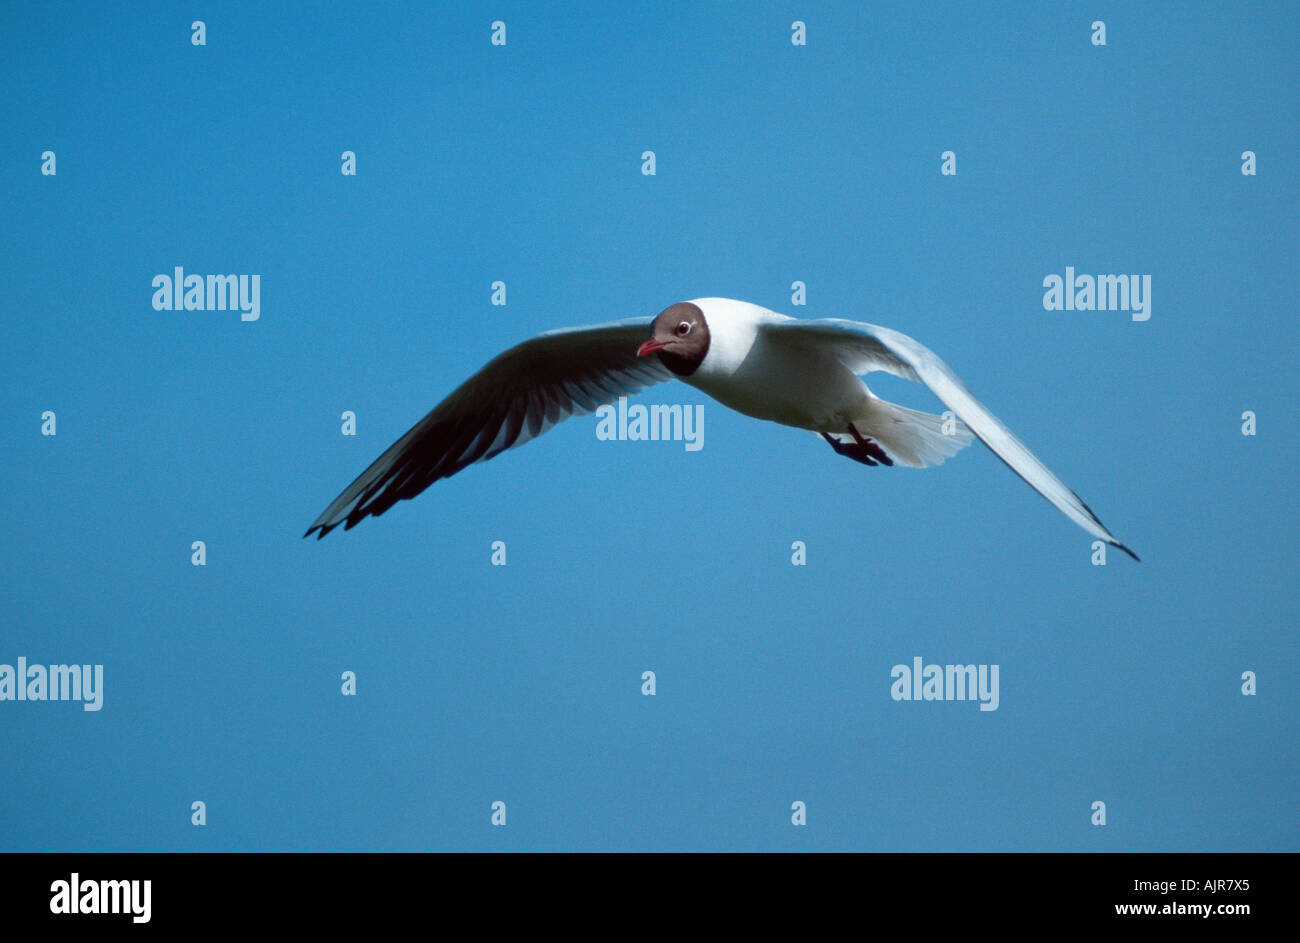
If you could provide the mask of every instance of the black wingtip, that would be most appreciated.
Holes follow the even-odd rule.
[[[1121,543],[1115,542],[1114,545],[1120,550],[1124,552],[1136,561],[1140,563],[1141,561],[1137,554]]]
[[[304,539],[311,537],[315,532],[317,540],[322,540],[336,525],[313,525],[303,535]]]

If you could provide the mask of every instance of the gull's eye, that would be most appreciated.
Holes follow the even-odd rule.
[[[677,326],[675,332],[679,336],[684,336],[689,334],[692,325],[688,322],[680,322]]]

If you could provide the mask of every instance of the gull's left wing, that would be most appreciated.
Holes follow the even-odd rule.
[[[637,348],[646,337],[652,319],[639,318],[591,326],[550,331],[524,342],[499,355],[461,385],[380,456],[325,509],[303,536],[317,532],[319,540],[340,524],[349,529],[368,516],[382,514],[397,501],[415,497],[433,482],[527,442],[570,416],[583,414],[673,376],[658,358],[637,358]]]
[[[861,322],[839,319],[800,320],[786,319],[765,322],[761,329],[766,340],[779,344],[831,353],[856,374],[879,370],[924,384],[1000,458],[1025,481],[1084,530],[1138,560],[1135,553],[1115,538],[1081,499],[1072,491],[966,388],[963,382],[935,353],[913,339],[894,330]]]

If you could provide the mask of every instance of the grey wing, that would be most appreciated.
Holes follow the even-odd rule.
[[[792,320],[770,321],[763,326],[764,336],[773,341],[799,347],[833,350],[846,367],[859,374],[879,369],[924,384],[978,437],[1021,478],[1086,531],[1137,559],[1137,555],[1113,536],[1085,503],[1069,488],[969,391],[957,375],[932,351],[906,335],[884,327],[844,319]]]
[[[397,501],[415,497],[435,481],[529,441],[570,416],[586,414],[623,396],[673,377],[657,358],[637,358],[637,346],[648,337],[651,318],[643,318],[548,332],[505,351],[460,386],[383,453],[325,509],[303,536],[318,532],[318,540],[342,523],[348,530],[369,515],[381,515]]]

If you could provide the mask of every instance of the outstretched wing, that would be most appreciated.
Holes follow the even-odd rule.
[[[369,515],[381,515],[398,500],[413,498],[434,482],[530,440],[572,415],[581,415],[673,376],[658,358],[637,358],[637,346],[647,338],[651,319],[641,318],[548,332],[505,351],[460,386],[380,456],[324,510],[303,536],[318,532],[318,540],[342,523],[348,530]]]
[[[845,366],[859,374],[880,370],[923,383],[932,390],[990,449],[1031,486],[1086,531],[1138,559],[1137,555],[1113,536],[1090,509],[998,419],[974,397],[957,375],[932,351],[906,335],[884,327],[844,319],[790,320],[766,322],[762,329],[767,340],[791,346],[833,352]]]

